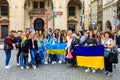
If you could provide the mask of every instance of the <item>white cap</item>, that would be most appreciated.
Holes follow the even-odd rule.
[[[35,30],[31,28],[31,30],[30,28],[31,33],[35,34]]]
[[[72,36],[75,36],[73,37],[77,38],[77,35],[73,33]]]

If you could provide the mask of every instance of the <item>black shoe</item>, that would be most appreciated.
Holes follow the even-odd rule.
[[[108,72],[105,72],[104,75],[108,75]]]
[[[75,65],[74,64],[74,68],[77,68],[79,66]]]
[[[113,65],[113,68],[116,68],[116,65]]]

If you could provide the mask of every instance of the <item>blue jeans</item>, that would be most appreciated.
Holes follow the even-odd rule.
[[[43,51],[40,51],[40,59],[41,57],[40,63],[43,63],[44,61],[44,56]]]
[[[22,50],[18,49],[17,60],[18,65],[19,64],[21,51]]]
[[[36,62],[35,58],[36,54],[36,50],[35,49],[31,49],[33,50],[30,50],[30,52],[32,60],[32,64],[36,66]]]
[[[23,57],[23,54],[25,53],[21,52],[20,57],[20,66],[24,66],[24,63],[26,63],[25,66],[28,66],[29,62],[28,64],[28,57]],[[25,59],[25,60],[24,61],[24,59]],[[25,61],[27,62],[24,62]]]
[[[57,61],[57,56],[58,55],[55,54],[51,55],[51,61]]]
[[[47,57],[48,59],[48,54],[46,50],[42,53],[44,53],[44,60],[45,62]]]
[[[5,62],[5,66],[9,65],[9,63],[11,56],[11,51],[5,50],[6,57]]]
[[[57,54],[57,57],[59,61],[61,61],[65,62],[65,56],[60,54]]]

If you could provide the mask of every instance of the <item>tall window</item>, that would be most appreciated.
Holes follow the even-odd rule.
[[[73,6],[69,6],[69,16],[75,16],[75,7]]]
[[[33,5],[34,10],[35,9],[38,8],[38,2],[34,2]]]
[[[40,8],[44,8],[44,2],[40,2]]]
[[[34,10],[35,9],[40,8],[44,8],[45,7],[44,2],[34,2],[33,5]]]
[[[1,6],[1,15],[3,16],[7,16],[8,14],[8,6]]]

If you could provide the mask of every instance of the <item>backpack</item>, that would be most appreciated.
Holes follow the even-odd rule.
[[[39,64],[40,64],[41,59],[39,53],[38,54],[37,52],[35,58],[37,66]]]

